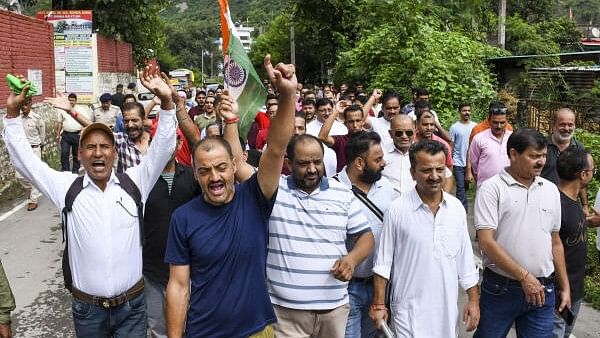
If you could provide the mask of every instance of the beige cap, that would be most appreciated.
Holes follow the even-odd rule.
[[[80,135],[80,146],[85,138],[93,131],[99,130],[100,131],[104,132],[110,139],[113,144],[115,143],[115,140],[113,132],[106,124],[97,122],[89,125],[83,129]]]

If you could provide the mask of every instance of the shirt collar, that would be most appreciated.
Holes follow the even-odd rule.
[[[501,179],[509,186],[514,185],[518,185],[524,188],[528,188],[519,182],[510,175],[506,169],[509,167],[504,167],[499,174]],[[533,189],[539,186],[543,185],[542,179],[538,176],[536,176],[533,181],[529,188],[529,189]]]
[[[299,188],[294,180],[292,175],[288,175],[286,178],[288,188],[292,190],[299,190]],[[329,186],[328,178],[324,176],[321,179],[319,189],[322,191],[326,190],[330,187]]]
[[[344,166],[342,170],[337,174],[338,179],[339,178],[340,182],[347,186],[351,188],[353,185],[350,180],[347,173],[347,166]],[[370,193],[374,191],[383,187],[382,179],[381,179],[370,185],[369,193]]]
[[[92,180],[88,174],[87,171],[84,175],[84,176],[82,184],[83,188],[85,188],[89,185],[92,184],[97,187],[97,186]],[[112,170],[108,182],[107,181],[107,186],[111,183],[120,184],[120,182],[118,178],[115,174],[114,170]]]
[[[418,194],[418,193],[415,186],[408,191],[409,199],[410,197],[410,202],[412,205],[411,209],[416,212],[419,208],[423,207],[429,210],[428,206],[424,203]],[[445,206],[447,205],[446,198],[446,193],[442,191],[442,200],[440,204],[440,208]]]
[[[397,148],[393,142],[392,142],[384,145],[385,151],[387,151],[389,153],[393,153],[395,152],[403,156],[407,156],[409,152],[408,151],[404,153],[403,153],[398,149]]]

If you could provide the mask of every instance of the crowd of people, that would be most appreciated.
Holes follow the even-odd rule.
[[[586,187],[597,171],[591,154],[573,137],[576,113],[564,107],[553,114],[549,136],[530,128],[512,129],[504,103],[491,103],[487,118],[478,123],[471,120],[472,106],[466,101],[456,106],[456,120],[447,131],[430,105],[428,90],[416,87],[408,103],[397,92],[372,89],[368,95],[362,83],[305,88],[297,79],[294,64],[273,64],[265,57],[267,96],[264,109],[258,112],[248,135],[239,135],[239,105],[223,87],[211,92],[198,89],[193,96],[175,89],[166,75],[150,64],[140,74],[140,81],[155,97],[146,107],[117,87],[117,94],[102,94],[100,107],[88,115],[77,103],[76,94],[46,99],[60,114],[61,171],[53,170],[40,159],[40,147],[45,141],[43,125],[32,111],[27,89],[8,98],[3,137],[16,171],[31,187],[29,206],[32,211],[43,194],[61,210],[64,237],[63,274],[72,298],[73,320],[77,337],[232,337],[374,337],[382,326],[389,325],[396,337],[457,337],[461,323],[477,337],[505,337],[514,324],[519,337],[569,337],[583,299],[587,228],[600,225],[600,216],[588,204]],[[14,300],[0,264],[0,337],[11,337],[9,312],[14,310]],[[469,228],[474,227],[483,257],[482,281],[474,257]],[[467,221],[469,185],[476,181],[473,225]],[[468,300],[461,310],[457,304],[462,289]],[[149,118],[155,106],[161,106],[156,118]]]

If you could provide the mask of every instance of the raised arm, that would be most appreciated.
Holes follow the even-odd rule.
[[[76,111],[75,107],[72,107],[67,97],[60,93],[58,93],[56,98],[48,97],[45,98],[44,102],[49,103],[55,107],[55,108],[60,109],[64,111],[71,116],[79,123],[84,127],[85,127],[92,123],[85,115],[80,113]]]
[[[243,150],[239,141],[238,120],[239,120],[238,111],[238,105],[229,94],[228,90],[225,90],[222,95],[216,108],[217,115],[221,117],[224,122],[223,136],[226,141],[230,144],[237,170],[236,169],[235,177],[236,181],[243,182],[250,178],[254,173],[254,168],[243,160]]]
[[[176,116],[180,129],[188,141],[190,145],[192,145],[201,140],[201,136],[200,131],[187,112],[185,105],[185,99],[179,96],[176,90],[169,80],[165,73],[161,73],[163,80],[168,84],[172,94],[172,99],[175,104],[176,108]]]
[[[435,119],[435,125],[440,137],[446,141],[447,142],[451,148],[453,145],[451,136],[448,131],[447,131],[443,128],[438,120],[439,119]]]
[[[383,92],[379,89],[374,89],[372,94],[364,105],[363,108],[363,117],[364,115],[366,120],[369,115],[369,113],[372,108],[375,104],[381,97]]]
[[[322,126],[318,135],[318,138],[326,144],[327,146],[331,147],[335,144],[335,140],[331,135],[330,137],[330,132],[333,125],[339,112],[338,109],[338,105],[337,103],[334,109],[334,110],[328,117],[324,122]]]
[[[20,117],[20,111],[29,88],[26,86],[20,94],[16,95],[11,92],[7,100],[7,112],[4,118],[4,122],[3,139],[12,163],[15,169],[32,183],[42,194],[50,199],[60,209],[64,203],[64,194],[76,176],[75,174],[53,170],[48,165],[35,155],[25,135],[22,120]]]
[[[263,153],[260,160],[258,172],[258,182],[263,193],[266,198],[270,199],[277,190],[279,179],[287,145],[294,132],[295,92],[297,85],[297,79],[295,73],[295,66],[292,64],[285,65],[280,63],[273,67],[270,55],[267,55],[264,60],[264,65],[271,82],[280,93],[277,114],[272,120],[267,139],[267,148]]]
[[[142,195],[142,200],[145,201],[153,187],[160,174],[169,160],[175,149],[176,139],[176,131],[177,123],[175,117],[175,106],[172,99],[172,94],[170,86],[164,81],[157,67],[148,65],[140,74],[140,79],[142,83],[147,89],[160,98],[161,102],[161,108],[157,130],[147,153],[142,159],[139,165],[128,169],[126,171],[139,188]]]

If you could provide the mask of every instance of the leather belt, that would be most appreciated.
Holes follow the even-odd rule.
[[[72,294],[74,298],[83,302],[105,309],[109,309],[117,307],[121,305],[127,301],[133,299],[143,293],[144,287],[144,283],[143,279],[138,282],[132,287],[123,293],[114,297],[110,298],[99,297],[90,295],[74,288],[73,287]]]
[[[75,131],[69,131],[63,130],[63,133],[72,134],[79,134],[81,130]]]
[[[373,276],[368,276],[370,277],[352,277],[351,281],[353,282],[364,283],[369,283],[373,281]]]
[[[40,147],[39,143],[38,145],[31,145],[31,148],[39,148]]]
[[[491,281],[497,284],[501,284],[513,286],[517,287],[521,287],[521,283],[519,281],[509,278],[503,276],[495,272],[488,268],[485,268],[483,274],[484,279]],[[536,277],[542,285],[548,285],[554,283],[554,279],[555,275],[553,273],[547,277]]]

